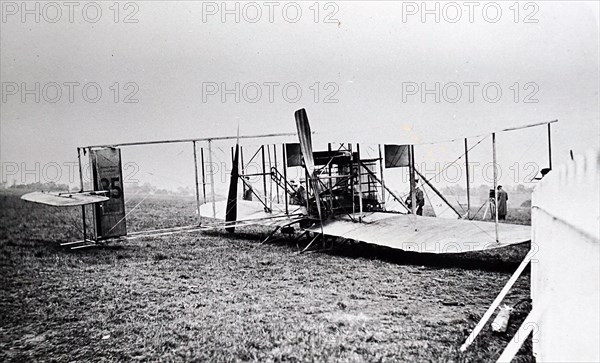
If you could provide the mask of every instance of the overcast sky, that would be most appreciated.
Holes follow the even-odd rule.
[[[462,3],[430,2],[425,10],[419,2],[364,2],[228,3],[228,13],[219,2],[173,2],[103,3],[77,2],[72,9],[59,2],[60,8],[41,2],[30,2],[24,10],[20,2],[3,1],[0,37],[2,95],[0,153],[4,179],[23,181],[22,167],[75,161],[77,146],[128,141],[234,135],[239,122],[241,135],[295,131],[293,111],[306,107],[319,148],[329,141],[376,143],[418,143],[477,135],[508,127],[558,119],[553,128],[554,163],[566,162],[571,148],[576,154],[599,146],[599,58],[598,3],[552,1],[477,3],[471,8]],[[516,161],[534,161],[544,168],[547,164],[546,129],[538,129],[498,135],[498,158],[506,168]],[[190,145],[179,146],[166,151],[159,148],[124,150],[123,155],[155,171],[160,163],[175,170],[163,172],[175,179],[190,173]],[[451,161],[461,154],[462,142],[434,147],[417,147],[420,162]],[[474,150],[473,160],[491,161],[491,141],[486,140]],[[41,13],[39,19],[27,12],[38,5]]]

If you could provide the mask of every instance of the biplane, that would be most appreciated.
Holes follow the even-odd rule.
[[[310,123],[305,110],[301,109],[295,112],[296,125],[299,142],[285,145],[285,160],[284,171],[291,166],[301,166],[305,173],[306,186],[304,198],[295,198],[300,191],[275,168],[263,174],[264,178],[272,178],[285,193],[284,203],[275,203],[253,191],[247,180],[242,163],[240,173],[239,146],[235,147],[229,191],[227,201],[203,204],[200,209],[201,216],[222,220],[226,229],[233,233],[238,223],[247,223],[253,220],[257,224],[275,228],[266,241],[279,230],[284,230],[296,224],[301,232],[313,236],[305,251],[319,238],[330,237],[351,240],[413,252],[434,253],[458,253],[498,248],[529,241],[531,237],[530,226],[472,220],[457,210],[415,167],[413,145],[383,145],[377,158],[362,158],[359,145],[341,144],[334,149],[330,143],[327,150],[313,151]],[[416,215],[416,194],[418,177],[428,185],[446,205],[445,209],[454,215],[451,219]],[[410,197],[404,201],[384,184],[384,169],[392,167],[408,167],[410,171]],[[385,210],[385,196],[386,192],[405,210],[397,211]],[[244,195],[247,189],[253,193],[253,200],[238,200],[240,183],[244,189]],[[304,202],[290,204],[290,199]]]
[[[340,143],[329,143],[326,150],[313,150],[312,134],[305,108],[295,112],[296,133],[244,136],[237,135],[229,137],[143,142],[90,146],[78,148],[81,175],[81,153],[89,153],[92,175],[92,190],[85,191],[81,179],[81,191],[77,193],[32,193],[22,196],[24,200],[56,206],[82,206],[84,240],[62,244],[76,248],[87,247],[119,238],[138,238],[142,236],[197,232],[221,228],[233,233],[239,227],[258,225],[272,229],[265,242],[271,240],[277,232],[295,233],[297,238],[306,237],[309,242],[304,250],[309,249],[316,241],[328,238],[363,242],[413,252],[440,254],[488,250],[531,241],[531,231],[529,226],[498,223],[497,212],[493,222],[471,219],[469,204],[465,213],[458,210],[416,167],[414,145],[378,145],[378,155],[366,157],[361,153],[360,144]],[[139,232],[127,233],[120,148],[158,143],[192,143],[194,152],[195,184],[198,221],[196,225]],[[235,146],[231,148],[231,170],[226,198],[216,199],[212,173],[206,173],[206,165],[212,163],[211,145],[218,140],[236,140]],[[401,197],[385,184],[385,170],[392,168],[408,168],[410,193],[407,198]],[[417,194],[419,181],[431,189],[439,201],[437,217],[417,215]],[[296,142],[284,142],[279,149],[275,144],[261,145],[246,163],[239,140],[269,137],[297,137]],[[93,227],[86,230],[85,216],[86,205],[93,208]],[[258,172],[252,172],[248,166],[256,158],[261,158],[262,166]],[[550,147],[550,126],[555,120],[521,127],[547,125],[549,151]],[[290,178],[287,171],[291,168],[300,169],[303,175]],[[208,162],[204,157],[205,148],[201,146],[199,159],[196,144],[207,143]],[[262,191],[250,182],[251,177],[262,180]],[[390,197],[400,208],[394,210],[385,204]],[[198,158],[201,163],[201,182],[199,181]],[[468,163],[467,139],[465,137],[465,155]],[[275,192],[267,191],[267,184],[276,188]],[[492,136],[495,163],[495,132]],[[282,161],[277,164],[278,148]],[[265,163],[265,151],[268,155],[269,163]],[[498,181],[494,174],[494,191]],[[469,189],[467,184],[467,199],[469,202]],[[271,156],[276,159],[271,165]],[[500,130],[511,131],[518,128]]]

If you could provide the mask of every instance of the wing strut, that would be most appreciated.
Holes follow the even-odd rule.
[[[444,201],[449,208],[450,208],[457,214],[458,218],[462,218],[462,216],[458,210],[448,201],[438,189],[433,186],[431,182],[425,178],[415,167],[414,171],[438,196]]]

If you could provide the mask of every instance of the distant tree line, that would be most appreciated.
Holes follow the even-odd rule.
[[[195,191],[193,187],[189,186],[184,187],[180,186],[175,189],[160,188],[147,182],[142,183],[144,184],[134,183],[126,183],[124,188],[126,193],[130,195],[134,194],[149,195],[167,195],[184,196],[188,196],[195,195]]]
[[[510,193],[523,194],[531,194],[533,191],[533,187],[529,187],[522,184],[516,185],[503,185],[503,189]],[[453,185],[444,187],[440,190],[442,194],[455,195],[466,195],[466,187],[457,184]],[[487,185],[484,184],[476,186],[471,186],[470,190],[472,195],[478,195],[487,196],[490,189],[494,189],[492,185]]]
[[[140,194],[165,195],[188,196],[195,194],[195,190],[191,186],[181,187],[181,186],[176,189],[172,189],[160,188],[149,183],[146,182],[142,184],[136,183],[126,183],[124,189],[127,194]],[[47,182],[43,183],[39,182],[23,184],[13,183],[15,184],[10,185],[6,182],[0,182],[0,189],[36,191],[50,191],[54,192],[59,191],[79,190],[79,186],[70,186],[66,184],[58,184],[54,182]]]
[[[7,182],[0,182],[0,189],[26,190],[47,191],[69,191],[69,185],[65,184],[58,184],[54,182],[49,182],[41,183],[39,182],[23,184],[19,184],[15,183],[9,186]]]

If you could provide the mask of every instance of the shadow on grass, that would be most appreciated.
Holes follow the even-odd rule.
[[[312,251],[329,255],[356,259],[358,258],[375,259],[395,264],[425,266],[435,268],[455,268],[510,273],[514,272],[531,248],[529,242],[497,249],[485,251],[470,252],[455,254],[440,254],[409,252],[401,250],[359,242],[350,242],[339,239],[330,239],[323,243],[317,243],[310,247]],[[204,234],[214,237],[226,238],[234,241],[241,240],[254,243],[261,243],[268,235],[270,231],[264,228],[254,228],[250,230],[245,230],[229,233],[222,231],[211,231]],[[305,238],[297,239],[298,235],[283,235],[278,232],[268,244],[295,251],[307,246],[309,239]]]
[[[334,248],[325,253],[352,258],[367,258],[376,259],[395,264],[425,266],[435,268],[455,268],[496,272],[514,272],[529,250],[529,243],[522,244],[522,246],[515,246],[507,247],[498,251],[469,252],[458,254],[438,254],[410,252],[384,247],[360,243],[347,243],[340,245],[334,245]]]
[[[345,241],[341,239],[329,239],[325,242],[319,242],[311,246],[311,251],[328,255],[356,259],[362,258],[374,259],[400,265],[407,265],[426,266],[432,268],[458,268],[463,269],[513,273],[530,249],[530,243],[526,243],[488,251],[469,252],[457,254],[439,254],[408,252],[401,250],[359,242]],[[131,255],[119,256],[119,259],[134,257],[145,248],[149,248],[163,237],[157,236],[139,246],[133,246],[117,241],[111,241],[88,248],[73,250],[54,243],[49,243],[44,239],[29,239],[39,245],[45,244],[48,251],[62,251],[68,254],[77,254],[88,257],[114,253],[131,252]],[[222,230],[206,231],[200,234],[205,237],[226,239],[233,242],[237,241],[249,243],[258,247],[272,230],[264,227],[239,227],[234,234]],[[310,240],[306,237],[298,238],[299,234],[293,235],[277,233],[267,244],[286,250],[290,253],[296,253],[306,247]],[[198,236],[190,236],[191,240]]]
[[[514,272],[528,252],[530,247],[530,242],[487,251],[469,252],[457,254],[438,254],[410,252],[359,242],[350,242],[339,239],[330,239],[323,243],[316,243],[310,248],[313,252],[355,259],[360,258],[375,259],[395,264],[425,266],[433,268],[455,268],[510,273]],[[203,232],[204,236],[215,238],[222,238],[232,241],[241,241],[259,245],[271,232],[267,227],[244,227],[237,229],[234,234],[219,230]],[[285,249],[292,253],[302,249],[309,243],[309,239],[305,237],[298,239],[299,234],[291,235],[277,233],[267,244]]]

